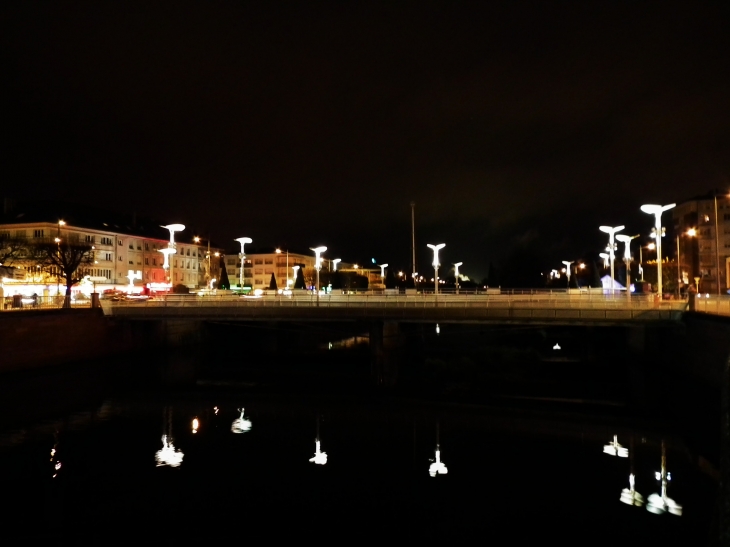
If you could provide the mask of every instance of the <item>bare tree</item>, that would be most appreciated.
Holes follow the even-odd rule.
[[[90,244],[74,239],[69,240],[56,238],[55,240],[45,239],[34,242],[29,246],[29,254],[39,262],[55,269],[59,279],[63,279],[66,289],[63,307],[68,309],[71,305],[71,288],[88,274],[94,262],[94,255],[93,248]]]
[[[7,266],[11,266],[13,262],[27,255],[27,238],[4,236],[0,235],[0,265]]]

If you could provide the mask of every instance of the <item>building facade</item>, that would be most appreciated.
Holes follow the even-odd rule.
[[[674,244],[678,258],[680,280],[685,284],[693,284],[701,293],[718,294],[726,294],[730,285],[730,196],[711,191],[708,195],[694,198],[680,203],[672,210],[675,238]]]

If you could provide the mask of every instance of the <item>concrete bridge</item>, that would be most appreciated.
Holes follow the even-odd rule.
[[[298,295],[267,295],[257,296],[219,295],[172,295],[148,300],[101,301],[104,315],[135,320],[186,319],[196,321],[215,320],[238,321],[377,321],[448,323],[468,322],[567,325],[625,325],[680,321],[689,304],[685,301],[657,301],[651,296],[608,295],[592,293],[578,293],[535,292],[522,294],[448,294],[390,295],[371,293],[360,294]]]

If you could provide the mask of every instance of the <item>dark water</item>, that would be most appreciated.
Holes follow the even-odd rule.
[[[347,544],[362,541],[404,541],[509,544],[536,542],[569,545],[707,545],[713,532],[717,485],[679,435],[666,425],[597,407],[586,413],[554,405],[528,406],[511,401],[500,405],[460,404],[362,391],[314,393],[304,385],[280,390],[244,382],[205,383],[182,390],[117,388],[119,377],[98,376],[88,368],[50,377],[12,379],[3,383],[4,406],[0,444],[4,506],[2,537],[10,544],[42,540],[60,544],[168,543],[270,541]],[[660,490],[653,474],[660,469],[662,440],[667,445],[667,466],[672,478],[667,494],[683,507],[683,516],[650,514],[645,507],[630,507],[618,501],[633,464],[639,492],[645,497]],[[614,436],[632,451],[630,459],[608,456],[602,449]],[[162,448],[165,434],[180,465],[157,465],[156,456]],[[448,473],[432,477],[429,473],[437,445]],[[248,432],[234,433],[231,429],[242,408],[251,425]],[[312,462],[317,436],[328,459],[324,466]],[[198,418],[198,432],[192,432],[193,418]]]

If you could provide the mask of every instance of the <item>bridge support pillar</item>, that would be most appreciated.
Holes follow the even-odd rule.
[[[394,321],[379,321],[370,323],[369,338],[371,361],[371,378],[374,384],[379,387],[393,387],[396,383],[403,344],[402,336],[399,323]]]

